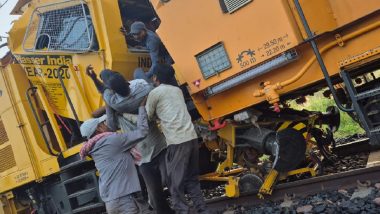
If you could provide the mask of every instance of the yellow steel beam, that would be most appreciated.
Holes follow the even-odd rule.
[[[75,145],[75,146],[68,149],[62,152],[62,156],[65,158],[66,158],[70,157],[79,153],[81,148],[83,144],[81,143],[82,144]]]
[[[46,94],[41,86],[36,86],[38,90],[38,95],[44,108],[49,120],[53,130],[58,143],[60,148],[61,152],[67,150],[67,147],[61,132],[55,117],[53,112],[54,112],[50,105]]]

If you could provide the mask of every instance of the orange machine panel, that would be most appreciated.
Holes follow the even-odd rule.
[[[206,1],[202,0],[182,1],[170,1],[163,5],[157,0],[153,1],[153,3],[162,21],[161,25],[158,31],[169,51],[173,56],[177,67],[188,84],[189,82],[190,92],[193,94],[205,89],[209,86],[220,82],[237,74],[241,71],[249,68],[275,56],[280,53],[298,45],[301,40],[301,35],[295,23],[287,1],[280,0],[272,1],[269,6],[266,0],[261,0],[247,1],[247,4],[232,13],[224,12],[218,1]],[[231,65],[224,70],[207,78],[206,79],[199,68],[196,56],[205,52],[219,43],[223,45],[227,54]]]
[[[277,94],[273,96],[280,96],[305,87],[323,80],[323,75],[309,44],[305,42],[306,34],[293,0],[240,0],[204,1],[200,0],[186,1],[172,0],[168,1],[152,0],[153,5],[162,21],[158,33],[176,62],[177,73],[188,87],[197,108],[205,120],[210,120],[228,115],[266,100],[273,101],[270,97],[258,95],[256,93],[265,82],[277,87]],[[365,4],[356,0],[300,0],[301,6],[313,32],[318,36],[317,41],[326,65],[331,76],[339,73],[339,61],[351,55],[359,54],[379,46],[379,17],[368,15],[380,9],[380,1],[370,0]],[[344,11],[354,11],[346,15]]]

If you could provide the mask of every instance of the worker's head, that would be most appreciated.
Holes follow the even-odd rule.
[[[149,23],[151,27],[152,32],[153,31],[156,31],[159,27],[161,23],[161,20],[159,18],[155,17],[154,17]]]
[[[96,135],[99,134],[106,132],[109,132],[110,130],[106,124],[105,123],[106,119],[106,115],[103,115],[102,117],[90,119],[85,121],[81,126],[80,128],[81,134],[84,137],[88,139],[90,139]]]
[[[129,82],[123,77],[120,73],[106,69],[100,73],[100,77],[107,88],[111,89],[118,94],[124,97],[125,97],[129,96],[130,92]]]
[[[144,23],[139,21],[137,21],[133,23],[130,28],[130,33],[134,38],[135,40],[140,41],[144,40],[144,37],[145,39],[147,33],[147,29]]]
[[[175,72],[172,66],[171,65],[163,64],[157,64],[152,68],[153,72],[153,76],[152,79],[155,85],[157,86],[161,84],[173,85],[177,85],[175,83],[175,75],[174,77]]]

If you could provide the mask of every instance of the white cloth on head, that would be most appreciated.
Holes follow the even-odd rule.
[[[95,132],[99,124],[105,121],[107,117],[105,116],[107,115],[103,115],[102,117],[97,118],[93,118],[85,121],[80,127],[80,131],[82,136],[87,138],[88,139],[92,138],[91,137]]]

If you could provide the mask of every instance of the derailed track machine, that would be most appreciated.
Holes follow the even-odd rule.
[[[259,197],[263,198],[264,196],[272,193],[273,188],[277,181],[282,181],[294,176],[301,177],[302,175],[311,176],[315,176],[323,173],[323,162],[331,161],[334,156],[330,153],[330,149],[334,146],[334,141],[332,135],[332,131],[337,130],[340,122],[340,118],[339,111],[333,107],[329,107],[327,113],[313,112],[306,111],[284,110],[280,117],[273,117],[271,122],[269,119],[271,112],[266,112],[265,121],[260,121],[260,117],[253,117],[257,119],[252,127],[252,117],[240,122],[229,120],[224,121],[223,129],[216,131],[205,131],[205,129],[200,128],[203,138],[207,140],[206,145],[219,159],[219,164],[215,172],[202,175],[200,180],[207,181],[218,181],[227,182],[225,188],[226,196],[231,197],[237,197],[241,194],[250,193],[258,193]],[[323,126],[327,124],[330,126],[324,130]]]

